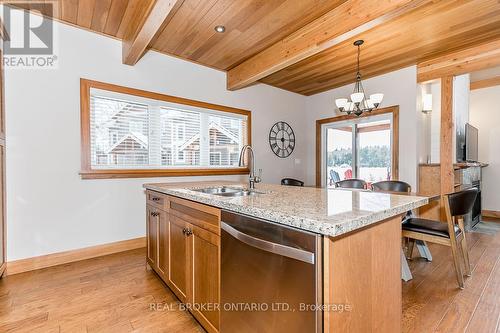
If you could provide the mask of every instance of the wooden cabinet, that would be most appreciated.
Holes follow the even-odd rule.
[[[220,209],[151,191],[147,191],[147,238],[148,242],[147,257],[147,262],[157,273],[182,302],[192,304],[190,311],[208,332],[218,332],[220,315],[217,307],[220,297]]]
[[[170,216],[170,256],[169,279],[171,286],[171,288],[182,302],[186,302],[187,300],[188,290],[189,262],[190,259],[188,245],[189,245],[187,231],[188,223],[174,216]]]
[[[192,225],[193,234],[190,240],[190,245],[192,249],[192,262],[191,262],[193,282],[191,293],[190,303],[212,305],[205,308],[195,308],[194,313],[195,317],[201,322],[207,331],[218,331],[219,327],[219,311],[212,306],[219,303],[220,267],[219,257],[220,241],[219,235],[210,232],[196,226]]]
[[[168,214],[166,211],[160,210],[153,206],[148,204],[146,209],[147,213],[147,218],[146,216],[147,224],[146,228],[147,230],[147,261],[150,266],[156,270],[163,276],[168,277],[169,253],[169,233]]]
[[[166,278],[168,277],[169,269],[169,252],[170,254],[169,243],[170,234],[169,227],[169,217],[167,211],[159,211],[158,222],[158,238],[157,242],[158,246],[158,254],[157,263],[159,274]]]
[[[151,267],[156,268],[157,264],[158,242],[158,217],[159,213],[155,208],[148,205],[146,210],[147,212],[147,223],[146,227],[147,231],[147,261]]]

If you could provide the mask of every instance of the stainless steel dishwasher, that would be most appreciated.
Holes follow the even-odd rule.
[[[222,239],[221,276],[221,333],[278,332],[297,333],[322,332],[322,312],[315,307],[322,304],[321,237],[315,234],[246,216],[223,211],[221,217]]]

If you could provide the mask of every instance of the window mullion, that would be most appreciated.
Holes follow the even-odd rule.
[[[209,166],[210,150],[210,142],[209,115],[206,113],[201,113],[200,116],[200,166]]]
[[[148,116],[149,138],[148,137],[149,145],[149,166],[160,167],[161,165],[161,133],[160,126],[161,122],[160,115],[160,106],[157,104],[150,104],[148,107]]]

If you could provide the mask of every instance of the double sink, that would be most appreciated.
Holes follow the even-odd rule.
[[[192,191],[220,196],[225,197],[234,197],[251,196],[260,194],[264,193],[253,190],[227,187],[223,186],[221,187],[216,187],[197,189],[193,189]]]

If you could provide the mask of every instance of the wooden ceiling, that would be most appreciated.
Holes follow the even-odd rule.
[[[360,38],[365,40],[361,55],[361,69],[364,78],[382,74],[489,41],[500,39],[500,0],[54,0],[54,12],[50,13],[37,3],[23,8],[41,10],[44,14],[77,26],[124,40],[124,63],[134,65],[149,48],[228,72],[228,89],[239,89],[258,81],[305,95],[311,95],[353,82],[355,73],[356,49],[352,45],[353,41]],[[227,30],[222,34],[214,32],[215,25],[224,25]]]
[[[40,11],[45,15],[70,24],[120,39],[124,39],[126,35],[140,24],[144,17],[144,13],[149,10],[155,0],[58,0],[52,1],[45,1],[53,6],[44,6],[43,1],[31,0],[26,1],[12,1],[12,5],[26,9]]]
[[[296,64],[265,78],[262,82],[289,90],[308,95],[344,85],[353,81],[355,71],[356,49],[351,45],[359,36],[365,40],[361,54],[361,71],[364,78],[375,76],[408,66],[448,52],[468,47],[492,39],[500,38],[500,4],[499,0],[453,1],[442,0],[429,3],[414,10],[409,13],[375,28]]]

